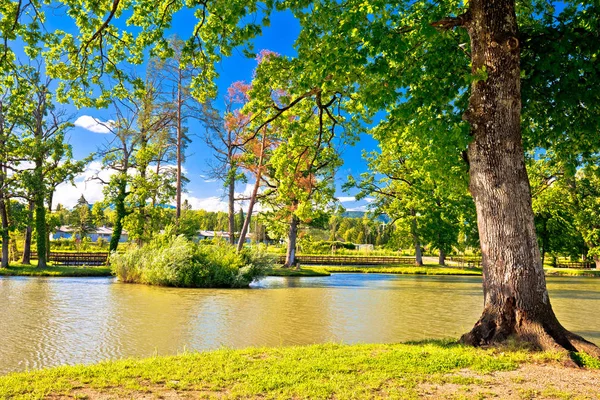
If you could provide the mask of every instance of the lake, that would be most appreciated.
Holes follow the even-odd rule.
[[[252,289],[176,289],[118,283],[112,278],[48,278],[0,277],[0,374],[65,364],[92,363],[107,359],[171,354],[228,347],[299,345],[326,342],[363,343],[381,343],[434,338],[456,338],[471,328],[481,313],[483,300],[480,277],[425,276],[370,274],[334,274],[330,277],[300,278],[267,278],[253,285]],[[550,295],[556,314],[565,327],[600,345],[600,278],[547,278]]]

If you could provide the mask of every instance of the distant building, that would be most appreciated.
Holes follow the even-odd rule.
[[[374,245],[372,244],[355,244],[355,248],[359,251],[363,251],[367,252],[375,250],[374,249]]]
[[[198,240],[221,238],[225,240],[229,240],[230,234],[229,236],[229,232],[223,231],[217,231],[199,230],[197,236]]]
[[[108,242],[111,238],[114,231],[110,228],[104,226],[93,229],[87,236],[92,242],[96,242],[100,238]],[[52,240],[63,239],[71,239],[74,233],[74,229],[69,226],[61,226],[52,234],[51,238]],[[128,232],[123,229],[119,242],[128,242]]]

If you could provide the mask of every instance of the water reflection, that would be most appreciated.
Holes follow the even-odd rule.
[[[293,345],[327,342],[394,342],[427,338],[457,337],[469,329],[480,314],[482,306],[481,280],[477,277],[439,277],[350,274],[335,274],[330,277],[306,278],[267,278],[247,290],[203,290],[163,288],[117,283],[108,278],[0,278],[0,324],[0,373],[64,364],[90,363],[105,359],[158,354],[173,354],[187,350],[200,350],[229,347]],[[548,285],[556,314],[565,326],[600,344],[600,278],[549,278]]]

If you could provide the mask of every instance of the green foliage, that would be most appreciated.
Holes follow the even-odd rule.
[[[89,233],[94,229],[94,222],[92,214],[89,203],[86,200],[83,195],[78,199],[77,205],[74,208],[70,214],[70,218],[69,223],[73,230],[73,235],[78,237],[82,241],[86,238]]]
[[[301,244],[303,253],[308,254],[330,254],[336,250],[341,249],[353,250],[356,248],[354,244],[350,242],[332,241],[320,241],[302,240]]]
[[[116,276],[123,282],[131,282],[165,286],[190,287],[230,287],[235,288],[246,287],[254,280],[264,276],[266,268],[271,265],[272,259],[257,249],[245,249],[239,254],[233,246],[223,242],[213,245],[197,244],[181,236],[175,236],[170,233],[171,229],[167,229],[167,233],[157,236],[145,246],[132,248],[122,254],[112,253],[110,257],[110,263]]]

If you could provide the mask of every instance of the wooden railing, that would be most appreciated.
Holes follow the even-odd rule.
[[[394,264],[400,264],[409,265],[415,264],[415,259],[408,257],[393,257],[371,256],[341,256],[319,255],[300,255],[296,257],[299,264],[304,265],[371,265]],[[277,258],[278,263],[282,264],[285,263],[285,255],[278,255]]]
[[[562,262],[558,262],[557,264],[557,268],[569,268],[586,269],[590,269],[595,268],[595,263],[587,262],[576,262],[564,261]]]
[[[456,262],[460,265],[457,266],[464,267],[472,268],[475,267],[480,268],[481,266],[481,259],[477,258],[473,258],[457,256],[450,256],[449,259],[451,261]]]
[[[51,252],[48,260],[56,265],[80,266],[84,265],[93,266],[105,265],[108,257],[108,252],[99,253],[101,252],[91,253],[92,252],[83,253],[56,252]],[[37,252],[31,252],[31,260],[38,259]]]

